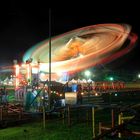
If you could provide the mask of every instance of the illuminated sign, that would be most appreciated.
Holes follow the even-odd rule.
[[[77,103],[77,93],[75,92],[66,92],[65,95],[65,100],[66,104],[72,104],[70,105],[75,104]]]

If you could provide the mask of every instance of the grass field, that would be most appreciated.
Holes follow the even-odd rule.
[[[1,130],[0,131],[0,140],[91,140],[92,136],[92,134],[91,127],[86,124],[78,124],[71,127],[67,127],[69,126],[63,124],[59,122],[48,122],[46,123],[46,127],[44,130],[41,123],[36,123],[28,124],[18,127],[9,128]]]
[[[92,124],[91,119],[89,122],[85,121],[78,121],[76,117],[72,117],[72,121],[71,126],[68,126],[68,121],[69,120],[65,119],[64,123],[63,120],[57,119],[57,120],[54,118],[50,120],[47,119],[46,122],[46,127],[44,130],[42,121],[40,122],[34,122],[22,125],[14,126],[16,127],[10,127],[5,129],[1,129],[0,132],[0,140],[91,140],[92,138]],[[110,109],[106,109],[104,110],[99,110],[95,111],[95,124],[96,137],[98,134],[98,126],[99,122],[101,122],[106,126],[111,126],[111,111]],[[132,128],[131,130],[137,129],[138,130],[139,126],[128,126]],[[140,138],[133,137],[134,140],[138,140]],[[78,113],[83,115],[82,111]],[[77,117],[77,115],[76,111],[72,113],[76,114]],[[104,138],[105,140],[107,139],[109,140],[109,138]],[[116,124],[118,123],[116,119]],[[84,116],[80,116],[81,118]],[[117,113],[116,116],[117,118]]]
[[[1,129],[0,132],[0,140],[91,140],[92,138],[92,128],[91,115],[90,118],[90,123],[77,121],[81,119],[82,119],[85,114],[83,111],[75,111],[72,115],[74,119],[71,126],[69,127],[66,119],[64,124],[62,120],[57,121],[55,120],[46,120],[46,127],[44,130],[42,122],[30,123],[13,127],[10,127],[5,129]],[[124,104],[128,104],[140,103],[140,94],[138,93],[117,93],[117,97],[114,92],[113,94],[109,94],[103,95],[103,98],[106,103],[116,104],[116,103],[123,106]],[[98,133],[98,126],[99,122],[103,122],[103,124],[108,126],[109,124],[111,127],[111,110],[110,108],[106,108],[106,109],[95,111],[95,126],[96,136]],[[11,103],[15,101],[14,96],[14,90],[10,90],[8,96],[9,94],[8,99]],[[118,112],[115,112],[115,116],[116,120],[115,119],[116,126],[118,123]],[[139,130],[140,126],[128,126],[133,129]],[[130,139],[132,139],[136,140],[140,139],[140,137],[138,138],[134,137]],[[109,140],[109,138],[105,138],[103,139],[108,139]]]

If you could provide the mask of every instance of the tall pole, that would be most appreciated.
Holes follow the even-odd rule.
[[[45,112],[46,114],[45,107],[45,90],[44,92],[45,88],[44,90],[45,86],[44,84],[43,91],[43,127],[45,130],[46,124],[46,117]]]
[[[112,129],[115,125],[114,114],[114,109],[111,109],[112,122]]]
[[[51,88],[50,90],[51,82],[51,10],[49,7],[49,75],[48,90],[48,109],[50,109],[50,102]],[[45,93],[44,88],[43,90],[43,128],[47,127],[46,126],[46,121],[45,123],[46,118],[45,111],[46,113],[45,108]],[[46,86],[44,84],[44,87],[43,88]]]
[[[51,87],[51,8],[49,8],[49,79],[48,92],[48,99],[49,97],[48,102],[48,104],[49,108],[48,106],[49,110],[51,108],[50,103],[51,90],[50,85]]]
[[[38,68],[37,79],[37,90],[39,86],[39,84],[40,72],[40,59],[38,59],[37,70]]]
[[[95,138],[95,109],[96,108],[92,107],[92,124],[93,134],[93,138]]]

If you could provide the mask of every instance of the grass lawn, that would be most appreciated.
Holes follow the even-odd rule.
[[[73,121],[72,126],[68,128],[68,123],[64,124],[63,125],[62,120],[58,121],[54,120],[46,120],[46,127],[44,130],[43,127],[42,121],[40,124],[39,122],[26,124],[14,127],[10,127],[5,129],[1,129],[0,132],[0,140],[91,140],[92,138],[92,125],[91,121],[89,124],[86,122],[80,122]],[[123,108],[123,104],[140,103],[140,94],[138,93],[117,93],[117,97],[114,92],[111,94],[107,94],[103,95],[103,98],[105,102],[109,103],[118,103],[122,102],[122,106]],[[95,111],[96,134],[97,135],[98,133],[98,126],[99,122],[102,122],[108,125],[109,123],[111,126],[111,109],[107,108],[106,109],[97,111]],[[85,115],[85,111],[75,111],[73,114],[73,118],[77,120],[76,116],[77,117],[82,119]],[[14,94],[14,90],[9,90],[9,95],[8,99],[11,103],[15,101]],[[116,112],[115,111],[116,125],[118,124],[118,113]],[[139,126],[137,126],[133,128],[133,126],[129,126],[134,130],[135,128],[139,128]]]
[[[66,119],[64,125],[62,120],[46,120],[46,127],[44,130],[43,125],[43,123],[42,122],[30,123],[14,127],[10,127],[5,129],[1,129],[0,132],[0,140],[92,140],[92,124],[90,121],[89,123],[85,122],[76,122],[77,119],[75,117],[75,121],[73,121],[71,127],[68,126],[67,121]],[[96,136],[98,133],[98,124],[99,122],[103,122],[103,124],[107,124],[105,126],[109,124],[111,125],[111,113],[109,109],[107,109],[103,110],[95,111],[95,118],[96,128],[95,126]],[[135,125],[133,129],[130,130],[136,130],[134,129],[139,128],[139,126],[135,127]],[[140,138],[133,137],[134,140],[136,140],[140,139]],[[109,138],[103,138],[103,140],[109,140]]]
[[[46,123],[46,127],[44,130],[42,123],[35,123],[27,124],[17,127],[9,128],[1,130],[0,131],[0,140],[91,140],[92,138],[92,131],[91,126],[90,126],[85,123],[77,124],[70,127],[59,122],[52,122],[52,121]]]

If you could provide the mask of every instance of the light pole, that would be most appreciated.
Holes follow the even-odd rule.
[[[51,44],[52,46],[51,41],[51,9],[49,9],[49,77],[48,90],[48,108],[51,109],[51,103],[50,99],[51,95]]]

